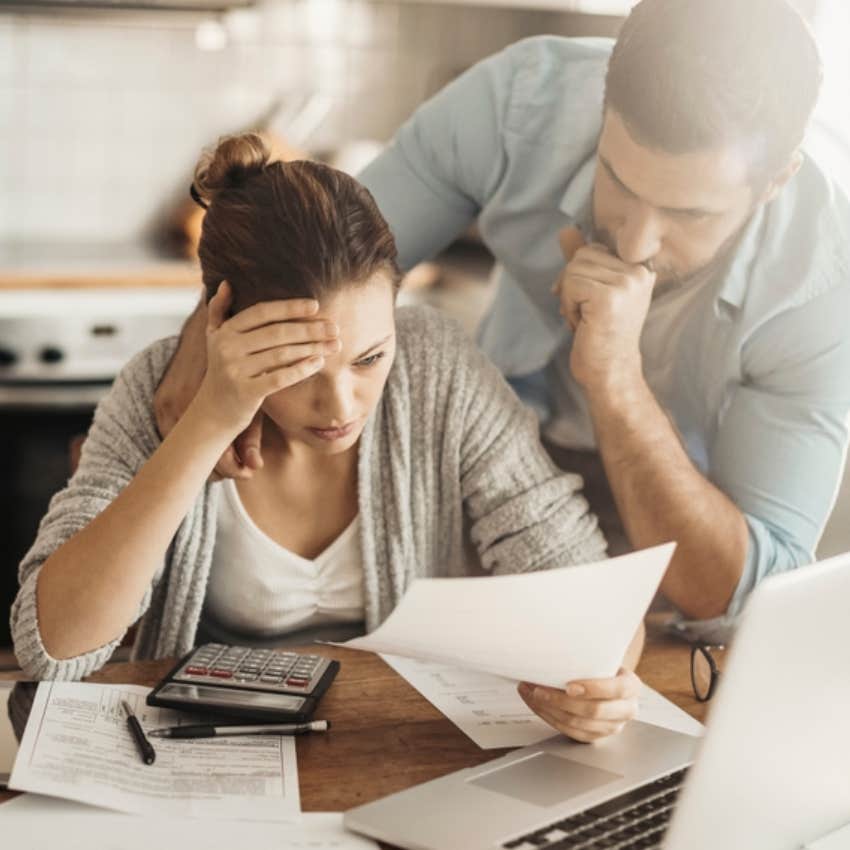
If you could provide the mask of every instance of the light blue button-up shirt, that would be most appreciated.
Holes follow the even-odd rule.
[[[761,209],[750,222],[728,267],[704,283],[704,291],[679,320],[688,323],[676,349],[673,391],[662,401],[683,436],[691,459],[744,513],[750,530],[746,566],[727,613],[735,616],[752,588],[765,576],[809,563],[834,501],[846,454],[850,413],[850,203],[808,157],[799,173],[771,204]],[[612,44],[611,40],[535,37],[518,43],[476,65],[416,111],[383,154],[361,174],[395,233],[403,267],[432,256],[477,219],[482,237],[499,262],[497,298],[479,333],[482,347],[519,389],[541,370],[548,379],[571,381],[568,370],[550,368],[553,356],[568,351],[570,336],[550,288],[564,266],[556,234],[567,224],[586,228],[595,171],[595,152],[601,128],[604,78]]]

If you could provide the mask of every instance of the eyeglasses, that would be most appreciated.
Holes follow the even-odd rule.
[[[691,679],[693,690],[697,700],[701,702],[707,702],[713,695],[720,676],[720,671],[712,654],[711,649],[724,649],[723,645],[711,647],[705,644],[693,644],[691,650]]]

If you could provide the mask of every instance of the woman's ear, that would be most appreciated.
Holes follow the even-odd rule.
[[[760,199],[760,204],[767,204],[774,200],[779,193],[798,172],[803,162],[803,155],[798,148],[793,154],[784,168],[770,180]]]

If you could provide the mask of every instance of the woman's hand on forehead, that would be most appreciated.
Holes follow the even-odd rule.
[[[305,298],[258,303],[227,319],[232,297],[230,285],[224,282],[209,303],[207,311],[207,371],[198,394],[199,402],[207,407],[211,421],[217,421],[231,433],[232,440],[249,426],[266,397],[303,381],[323,368],[325,356],[339,351],[338,327],[332,322],[310,319],[318,310],[318,303]]]
[[[265,325],[278,322],[288,322],[307,319],[316,314],[319,309],[319,302],[313,299],[297,298],[299,299],[285,299],[259,302],[241,311],[230,319],[235,330],[242,332]],[[229,284],[225,281],[222,285],[229,288]]]

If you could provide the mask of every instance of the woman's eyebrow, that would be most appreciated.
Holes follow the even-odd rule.
[[[373,350],[384,344],[392,338],[393,334],[391,333],[382,339],[376,342],[363,352],[355,357],[354,360],[359,360],[364,358],[370,354]]]

